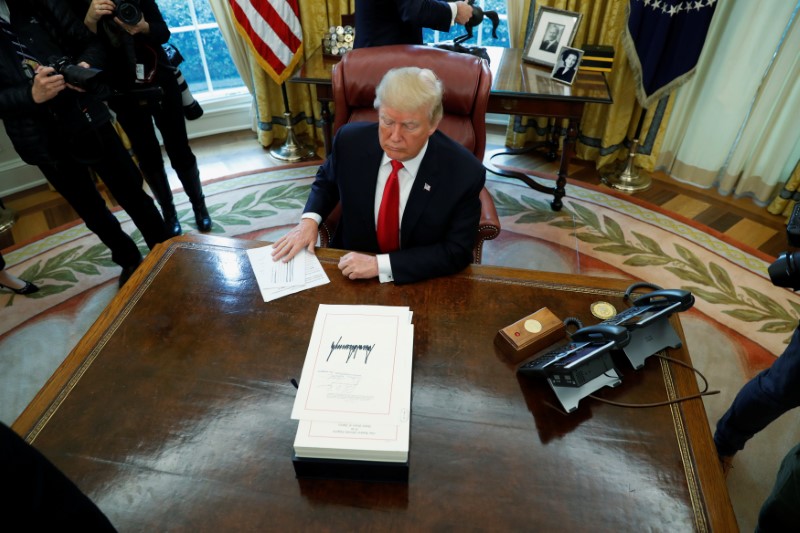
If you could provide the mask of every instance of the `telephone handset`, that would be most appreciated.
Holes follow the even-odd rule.
[[[602,322],[601,325],[607,325],[624,326],[628,328],[637,328],[647,326],[659,318],[668,317],[673,313],[687,310],[693,306],[695,299],[691,292],[679,289],[660,289],[645,294],[639,297],[633,302],[633,306]]]
[[[695,299],[692,293],[688,291],[679,289],[661,289],[644,294],[636,299],[633,303],[634,306],[657,305],[661,305],[665,306],[675,304],[679,304],[674,311],[683,311],[692,307],[694,303]]]
[[[604,344],[610,342],[614,343],[614,348],[621,348],[627,345],[630,340],[630,333],[628,329],[622,326],[602,323],[595,325],[587,326],[577,330],[570,336],[573,343],[588,342]]]
[[[519,373],[541,375],[551,378],[564,380],[563,386],[581,386],[587,379],[586,374],[575,369],[585,366],[589,361],[603,359],[603,371],[611,366],[610,361],[606,362],[604,357],[610,350],[626,346],[630,340],[630,333],[628,329],[622,326],[599,324],[582,328],[574,332],[571,336],[571,342],[548,352],[518,368]]]

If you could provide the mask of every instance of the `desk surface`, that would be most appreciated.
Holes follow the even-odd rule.
[[[345,280],[335,267],[340,252],[321,249],[319,255],[332,283],[264,304],[244,250],[264,243],[193,235],[176,238],[156,248],[13,426],[92,497],[120,530],[433,530],[468,526],[476,530],[567,530],[620,531],[634,528],[676,531],[736,530],[735,521],[701,400],[692,400],[669,407],[629,410],[586,398],[569,416],[552,407],[558,401],[543,381],[516,376],[515,365],[493,345],[497,330],[546,305],[560,317],[575,316],[590,324],[589,303],[601,299],[622,307],[623,281],[473,265],[461,274],[406,286]],[[296,422],[289,419],[295,391],[289,379],[299,378],[318,303],[408,305],[415,325],[410,476],[408,484],[373,484],[350,481],[295,479],[291,459]],[[597,392],[598,396],[623,402],[646,403],[697,392],[696,378],[688,369],[650,357],[641,371],[624,368],[622,386]],[[668,354],[688,363],[688,352],[681,348]]]
[[[522,49],[487,47],[487,51],[491,59],[492,83],[490,98],[528,98],[540,100],[571,101],[586,103],[612,103],[610,92],[605,76],[602,72],[579,71],[572,86],[560,83],[550,78],[551,69],[522,61]],[[330,85],[332,68],[339,61],[339,57],[325,57],[320,46],[312,54],[289,81],[318,85]]]

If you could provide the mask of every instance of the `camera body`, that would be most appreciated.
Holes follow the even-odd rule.
[[[789,252],[787,251],[780,254],[776,260],[768,267],[768,272],[772,283],[779,287],[788,287],[795,291],[800,290],[800,252]],[[791,215],[787,223],[787,238],[790,245],[795,246],[800,245],[800,201],[794,207]]]
[[[143,17],[138,0],[113,0],[116,6],[115,14],[123,23],[130,25],[136,25]]]
[[[105,90],[106,86],[102,69],[90,68],[86,68],[75,65],[71,58],[65,56],[60,58],[54,57],[49,59],[50,66],[54,68],[57,74],[63,75],[65,82],[93,94],[97,94],[101,93]]]

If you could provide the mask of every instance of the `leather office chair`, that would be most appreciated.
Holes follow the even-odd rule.
[[[360,121],[377,122],[378,116],[374,107],[375,89],[386,72],[394,67],[415,66],[432,69],[443,83],[444,89],[443,101],[444,113],[438,129],[467,148],[482,162],[484,156],[486,141],[485,117],[491,84],[491,73],[487,64],[477,57],[419,45],[393,45],[358,49],[348,52],[334,68],[332,76],[335,109],[334,134],[343,124]],[[494,203],[488,191],[485,187],[481,192],[481,216],[473,252],[473,263],[481,263],[483,242],[496,238],[500,231],[500,223]],[[328,247],[340,215],[340,205],[320,226],[320,242],[322,247]]]

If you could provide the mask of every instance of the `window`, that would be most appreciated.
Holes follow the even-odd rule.
[[[509,37],[506,4],[505,0],[476,0],[475,5],[479,6],[485,11],[494,11],[498,13],[500,21],[497,31],[498,39],[492,38],[492,22],[487,18],[478,26],[473,29],[473,38],[463,43],[464,46],[488,46],[509,47]],[[466,34],[466,29],[457,23],[448,33],[427,29],[423,29],[423,41],[427,43],[436,43],[455,40],[455,38]]]
[[[220,96],[247,91],[235,67],[215,19],[208,0],[156,0],[159,8],[172,33],[170,41],[179,49],[184,60],[180,68],[193,94],[201,99],[205,96]]]

